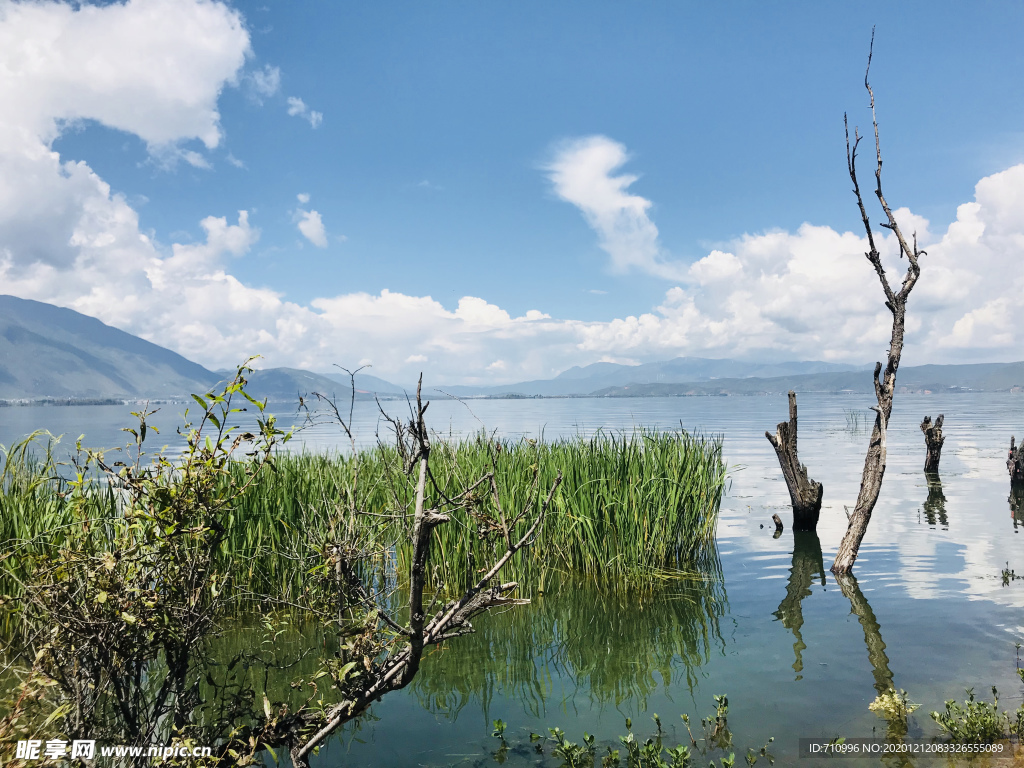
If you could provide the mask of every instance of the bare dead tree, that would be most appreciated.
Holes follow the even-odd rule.
[[[876,151],[875,194],[887,219],[880,225],[894,234],[899,245],[900,257],[908,258],[908,266],[899,291],[893,291],[885,272],[856,175],[857,152],[861,138],[856,128],[852,148],[845,115],[848,169],[870,248],[865,255],[876,271],[885,295],[885,305],[893,315],[891,338],[885,371],[881,378],[882,364],[876,362],[873,377],[877,406],[873,407],[876,416],[864,465],[861,484],[854,511],[849,517],[849,523],[831,570],[838,575],[851,572],[879,494],[886,465],[886,434],[892,408],[896,375],[904,342],[906,302],[920,275],[919,257],[926,253],[918,248],[915,232],[911,243],[907,241],[883,193],[881,180],[882,162],[874,95],[868,79],[873,51],[873,33],[864,83],[870,97]]]
[[[509,596],[519,585],[497,581],[501,570],[518,551],[532,544],[563,476],[559,472],[542,503],[538,497],[539,470],[535,470],[533,483],[521,510],[502,510],[493,471],[486,473],[457,493],[437,487],[430,469],[431,443],[424,417],[429,403],[421,401],[422,376],[409,423],[386,417],[395,429],[399,455],[406,472],[417,471],[412,517],[412,554],[409,577],[408,622],[404,625],[385,613],[384,606],[376,605],[361,629],[367,641],[350,662],[329,671],[345,700],[321,709],[311,707],[278,721],[264,731],[265,743],[286,743],[294,768],[308,768],[310,755],[343,724],[361,715],[370,705],[384,695],[407,686],[416,675],[425,649],[474,631],[470,620],[491,608],[530,602]],[[479,517],[483,513],[477,507],[488,489],[492,492],[495,516],[488,528],[504,541],[504,551],[461,596],[434,609],[439,596],[427,607],[423,597],[429,586],[427,569],[434,529],[451,521],[456,512],[467,511]],[[384,641],[372,640],[383,632]]]
[[[1007,460],[1007,467],[1010,475],[1011,485],[1011,489],[1024,489],[1024,442],[1019,446],[1015,446],[1015,437],[1011,436],[1010,447]]]
[[[942,446],[944,442],[944,437],[942,433],[942,427],[944,418],[944,414],[939,414],[933,425],[930,416],[925,416],[920,426],[925,438],[926,448],[926,458],[924,468],[925,473],[938,473]]]
[[[778,423],[775,436],[766,431],[765,436],[775,448],[791,499],[793,510],[793,531],[814,531],[818,522],[823,495],[823,485],[809,478],[807,467],[799,462],[797,447],[797,413],[796,392],[791,390],[788,395],[789,403],[789,421]]]

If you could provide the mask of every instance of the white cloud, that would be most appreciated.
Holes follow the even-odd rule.
[[[321,112],[310,110],[301,98],[295,97],[288,97],[287,102],[288,105],[287,110],[288,115],[301,117],[309,122],[314,129],[318,128],[322,122],[324,116]]]
[[[696,262],[686,282],[668,289],[660,306],[647,313],[606,322],[560,320],[534,309],[518,317],[480,297],[465,296],[452,309],[429,296],[414,296],[388,291],[320,297],[307,306],[288,302],[272,291],[243,285],[230,274],[226,259],[243,255],[259,235],[244,212],[234,222],[214,216],[203,220],[204,242],[173,246],[169,257],[139,232],[136,214],[84,166],[69,163],[67,181],[88,203],[89,215],[80,214],[67,255],[50,261],[7,253],[0,261],[0,279],[10,292],[75,308],[167,346],[212,367],[229,366],[248,353],[265,354],[266,363],[324,370],[331,364],[373,359],[374,374],[401,380],[425,368],[430,382],[519,380],[550,376],[570,366],[602,360],[639,362],[682,354],[783,356],[865,361],[885,354],[889,323],[877,278],[865,259],[863,237],[818,226],[746,236]],[[1004,313],[1022,288],[1015,237],[1024,232],[1024,209],[1013,226],[1011,213],[988,205],[988,194],[1006,200],[992,185],[1024,189],[1024,166],[980,182],[977,203],[966,204],[948,232],[929,243],[921,280],[911,297],[908,356],[945,353],[946,359],[1020,357],[1020,337]],[[883,240],[891,276],[900,274],[890,240]],[[974,351],[979,337],[993,338],[996,345]]]
[[[262,99],[275,95],[280,90],[281,78],[281,72],[279,68],[271,65],[266,65],[261,69],[252,72],[247,76],[247,80],[254,98],[262,104]]]
[[[558,149],[555,158],[545,168],[559,198],[578,206],[588,223],[598,234],[600,247],[610,255],[612,271],[622,273],[635,269],[669,279],[680,279],[685,273],[685,265],[666,261],[658,240],[658,230],[647,214],[652,202],[637,195],[629,194],[628,189],[639,177],[627,174],[613,175],[629,158],[624,146],[604,136],[592,136],[564,142]]]
[[[185,149],[181,149],[179,152],[180,157],[191,166],[203,169],[208,169],[211,167],[207,159],[197,152]]]
[[[298,228],[302,235],[318,248],[326,248],[328,244],[324,225],[320,214],[315,210],[298,212]]]
[[[251,46],[239,13],[223,4],[198,0],[130,0],[126,3],[97,6],[44,2],[0,4],[0,73],[0,103],[4,103],[4,128],[0,143],[7,149],[17,140],[34,145],[51,142],[58,134],[61,121],[89,119],[139,136],[152,148],[196,138],[212,149],[222,140],[216,99],[225,84],[233,84]]]
[[[310,195],[306,193],[298,193],[297,196],[297,200],[302,204],[307,204],[310,200]]]

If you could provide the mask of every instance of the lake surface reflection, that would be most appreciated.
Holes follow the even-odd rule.
[[[1002,568],[1024,569],[1024,503],[1010,497],[1005,461],[1010,435],[1024,436],[1024,397],[1007,394],[897,395],[891,421],[885,482],[855,569],[856,578],[838,583],[828,570],[846,526],[845,505],[854,505],[870,427],[869,396],[800,396],[800,457],[826,489],[818,533],[793,537],[788,496],[773,449],[763,435],[788,416],[785,396],[755,397],[470,401],[435,401],[430,425],[443,434],[467,434],[484,426],[505,436],[557,436],[639,425],[722,433],[731,479],[717,531],[722,580],[672,583],[648,596],[603,594],[586,585],[561,583],[536,597],[536,585],[523,585],[534,604],[477,620],[478,633],[432,653],[411,689],[388,696],[371,711],[377,719],[338,739],[320,754],[318,766],[494,765],[490,720],[504,719],[510,744],[526,742],[526,735],[558,725],[577,743],[585,730],[608,742],[624,731],[624,717],[631,717],[638,737],[651,734],[649,715],[657,711],[671,736],[684,712],[693,720],[710,713],[713,694],[727,693],[738,755],[774,735],[777,765],[796,765],[799,737],[882,736],[887,725],[866,708],[880,690],[895,684],[922,705],[909,721],[911,738],[938,734],[927,713],[972,687],[986,698],[992,685],[999,687],[1001,707],[1016,709],[1024,692],[1015,673],[1015,640],[1024,639],[1024,581],[1003,585]],[[88,445],[117,445],[130,408],[0,408],[0,443],[8,444],[35,428],[86,436]],[[921,418],[945,413],[945,441],[939,477],[925,477]],[[299,432],[293,447],[341,449],[339,432],[320,426]],[[379,424],[374,404],[358,403],[356,426],[361,441],[372,442]],[[173,444],[174,406],[158,415],[164,442]],[[772,513],[786,521],[785,534],[773,539]],[[508,764],[536,764],[532,756],[512,751]],[[284,408],[277,408],[283,425],[293,421]]]

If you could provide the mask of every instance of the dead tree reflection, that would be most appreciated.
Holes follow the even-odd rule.
[[[795,661],[792,666],[796,674],[796,681],[802,679],[803,662],[801,652],[807,648],[800,633],[804,622],[802,611],[802,600],[812,594],[811,583],[820,577],[820,583],[824,586],[826,581],[822,550],[817,532],[813,531],[794,531],[794,541],[789,581],[787,585],[787,592],[774,615],[776,619],[781,620],[784,627],[792,631],[795,639],[794,645]]]
[[[819,579],[822,585],[827,584],[820,541],[816,532],[794,532],[793,558],[786,594],[774,616],[792,631],[796,641],[794,645],[796,680],[802,679],[803,662],[802,653],[806,648],[801,632],[804,622],[802,611],[802,600],[812,594],[812,583]],[[874,680],[874,687],[879,697],[884,694],[895,695],[893,677],[879,623],[869,603],[852,574],[838,574],[835,578],[843,595],[850,602],[851,610],[861,625]],[[886,738],[899,742],[908,735],[908,717],[880,712],[880,716],[886,720]],[[881,764],[887,768],[913,768],[914,764],[906,755],[882,757]],[[920,736],[919,729],[915,727],[911,735]],[[941,485],[937,490],[941,497]]]
[[[927,522],[930,526],[941,525],[944,529],[948,529],[948,522],[945,505],[946,499],[943,492],[941,480],[937,473],[926,472],[925,476],[929,493],[923,505],[923,511]]]
[[[886,646],[882,638],[879,624],[868,601],[862,592],[855,577],[851,574],[838,574],[836,580],[843,594],[850,601],[852,612],[858,619],[862,627],[875,682],[874,687],[880,696],[893,688],[893,675],[889,667],[889,660],[885,652]]]
[[[1020,527],[1024,527],[1024,487],[1012,487],[1008,500],[1015,533]]]

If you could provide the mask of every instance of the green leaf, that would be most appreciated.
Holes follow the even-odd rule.
[[[102,605],[107,601],[108,596],[107,592],[103,591],[98,593],[95,598],[95,602],[96,602]]]
[[[343,681],[347,677],[349,673],[353,668],[357,666],[356,662],[349,662],[342,667],[338,672],[337,677],[338,681]]]
[[[255,399],[244,390],[240,390],[240,393],[251,403],[256,406],[262,411],[265,405],[259,401]]]
[[[204,410],[204,411],[208,410],[208,404],[203,398],[198,395],[193,393],[191,396]]]
[[[49,725],[55,720],[70,714],[73,709],[73,705],[69,703],[55,708],[46,719],[43,724],[44,728]]]

